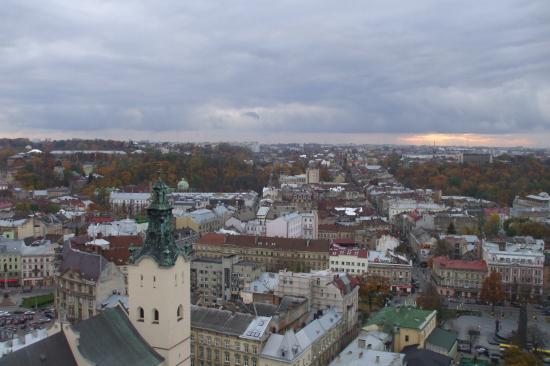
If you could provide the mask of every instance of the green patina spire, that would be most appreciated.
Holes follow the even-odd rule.
[[[172,224],[172,207],[168,199],[169,187],[161,180],[160,175],[152,190],[151,202],[147,209],[147,214],[149,221],[145,240],[143,246],[139,248],[131,248],[130,262],[134,263],[140,258],[144,256],[149,256],[155,259],[160,266],[167,267],[173,266],[180,254],[187,256],[188,252],[185,247],[182,251],[176,244],[174,238]]]

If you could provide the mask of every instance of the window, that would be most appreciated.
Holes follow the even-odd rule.
[[[153,309],[153,322],[154,324],[158,324],[159,322],[159,311],[157,309]]]
[[[235,364],[239,365],[240,363],[240,354],[235,354],[234,356],[235,360]]]
[[[144,320],[144,311],[142,307],[138,307],[137,317],[138,315],[138,321],[143,322]]]
[[[143,275],[140,275],[140,287],[143,287]]]
[[[156,288],[156,276],[153,276],[153,288]]]
[[[225,352],[224,358],[225,360],[225,362],[229,363],[230,361],[230,356],[229,352]]]
[[[183,319],[183,306],[180,304],[177,309],[177,320],[179,321]]]
[[[408,342],[409,341],[409,337],[407,334],[405,337],[405,342]]]

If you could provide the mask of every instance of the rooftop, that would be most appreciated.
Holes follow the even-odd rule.
[[[456,332],[439,328],[436,327],[429,336],[426,341],[427,343],[444,349],[448,352],[452,349],[454,345],[457,341],[458,334]]]
[[[385,307],[373,315],[369,320],[366,326],[375,325],[383,327],[391,327],[396,326],[401,328],[416,329],[423,329],[430,319],[436,317],[436,311],[424,310],[411,307]]]
[[[440,256],[434,258],[433,261],[434,265],[438,265],[442,268],[447,269],[461,270],[472,271],[476,271],[487,272],[487,266],[484,260],[471,261],[461,260],[456,260],[447,258],[447,257]]]

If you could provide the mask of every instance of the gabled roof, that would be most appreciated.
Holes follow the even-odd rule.
[[[141,336],[132,325],[123,310],[119,307],[115,307],[104,311],[98,315],[76,324],[73,328],[80,336],[78,348],[80,353],[94,364],[98,365],[107,366],[132,365],[133,366],[156,366],[162,364],[164,360]]]
[[[192,305],[191,310],[191,321],[192,327],[211,331],[239,336],[245,333],[250,324],[254,321],[255,317],[250,314],[238,313],[234,313],[230,311],[210,308],[206,308]]]
[[[368,321],[367,325],[376,325],[385,327],[389,327],[390,331],[394,327],[413,329],[421,329],[425,327],[427,323],[431,318],[436,316],[436,311],[424,310],[411,307],[385,307],[374,314],[372,318]]]
[[[215,233],[207,233],[197,240],[195,244],[201,244],[222,246],[249,247],[265,248],[275,250],[286,250],[317,252],[324,252],[328,253],[330,244],[328,240],[291,238],[245,235],[227,235]]]
[[[62,273],[71,270],[80,274],[84,278],[91,280],[97,281],[101,273],[107,264],[108,263],[106,259],[100,255],[91,253],[84,252],[72,249],[69,242],[65,242],[63,250],[63,260],[59,268],[59,272]]]
[[[439,328],[434,328],[434,329],[427,339],[426,341],[427,343],[444,349],[448,352],[452,349],[454,345],[457,341],[457,333],[453,331],[446,330]]]
[[[424,349],[418,349],[416,345],[404,347],[401,353],[405,355],[405,360],[408,366],[450,366],[452,362],[452,358],[435,352],[430,350]]]
[[[43,366],[77,366],[69,345],[63,331],[58,333],[6,355],[0,358],[0,366],[34,366],[38,365]]]

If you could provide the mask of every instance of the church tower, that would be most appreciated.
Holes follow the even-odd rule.
[[[141,335],[158,353],[164,357],[166,366],[174,366],[179,365],[190,366],[190,337],[191,333],[190,276],[189,248],[181,249],[176,246],[173,234],[172,223],[172,208],[167,198],[169,188],[159,177],[153,188],[151,203],[147,209],[149,222],[143,247],[132,249],[128,271],[129,318]]]

